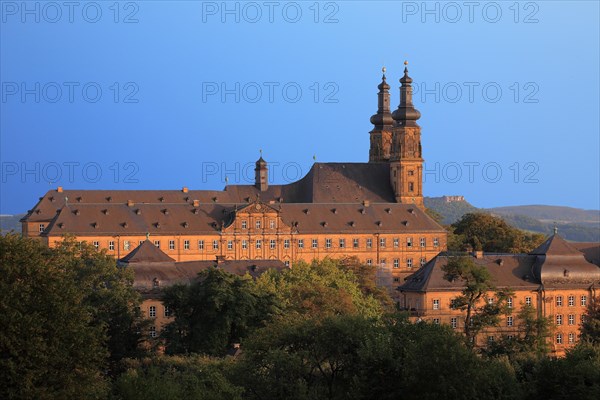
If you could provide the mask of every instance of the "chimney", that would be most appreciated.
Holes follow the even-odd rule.
[[[199,207],[200,203],[199,200],[193,200],[193,206],[195,207]]]
[[[62,193],[63,191],[63,187],[61,186],[60,185],[57,189],[58,194],[59,193]]]
[[[225,260],[225,256],[221,255],[217,255],[215,260],[217,264],[218,265],[222,264]]]
[[[365,200],[364,199],[363,204],[365,207],[369,207],[370,206],[370,202],[369,200]]]
[[[476,250],[473,252],[473,256],[477,259],[482,259],[484,257],[484,253],[483,250]]]
[[[183,193],[188,193],[188,187],[183,187],[182,190]]]
[[[127,206],[129,207],[133,207],[135,204],[133,200],[128,200],[127,202]]]

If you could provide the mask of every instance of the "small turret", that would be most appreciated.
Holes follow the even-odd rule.
[[[267,163],[262,157],[262,149],[261,151],[261,157],[257,160],[255,166],[255,186],[261,191],[266,191],[268,188],[268,170]]]

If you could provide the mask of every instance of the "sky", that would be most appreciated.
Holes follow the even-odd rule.
[[[254,163],[261,155],[269,162],[271,183],[287,184],[304,176],[315,162],[364,162],[368,161],[370,116],[375,113],[382,66],[386,66],[394,109],[399,103],[398,87],[406,59],[414,85],[414,104],[421,112],[425,196],[460,195],[477,207],[541,204],[600,209],[600,132],[599,1],[429,1],[94,1],[1,1],[0,33],[0,214],[26,213],[46,191],[61,186],[67,189],[222,189],[227,183],[252,184]]]

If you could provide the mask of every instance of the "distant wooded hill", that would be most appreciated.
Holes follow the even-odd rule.
[[[441,214],[444,218],[442,222],[446,224],[451,224],[460,219],[464,214],[472,212],[485,212],[502,217],[509,224],[519,229],[546,234],[552,234],[556,222],[560,234],[567,240],[583,242],[600,242],[600,210],[586,210],[568,207],[537,205],[501,207],[486,209],[477,208],[460,197],[457,201],[457,196],[445,196],[443,197],[425,197],[425,206]]]
[[[26,215],[24,214],[19,214],[15,215],[0,215],[0,234],[4,234],[9,232],[13,230],[18,233],[21,233],[21,224],[19,220]]]

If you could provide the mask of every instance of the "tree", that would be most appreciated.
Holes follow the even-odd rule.
[[[524,380],[523,385],[526,390],[526,399],[545,399],[550,400],[567,399],[590,400],[600,398],[600,346],[584,342],[580,342],[577,346],[567,351],[565,358],[542,358],[532,370],[532,374]]]
[[[53,262],[62,265],[67,265],[73,272],[80,289],[85,292],[85,303],[92,311],[93,315],[92,322],[105,331],[104,342],[109,353],[109,372],[113,375],[118,373],[117,369],[120,359],[141,356],[145,354],[144,348],[141,344],[145,337],[144,333],[149,325],[149,321],[143,319],[140,308],[141,298],[139,294],[133,287],[134,274],[132,270],[117,266],[113,257],[106,254],[106,250],[99,251],[91,245],[86,243],[78,243],[72,236],[65,236],[61,242],[53,249]]]
[[[257,281],[262,290],[271,293],[279,298],[285,317],[290,319],[303,318],[321,318],[333,315],[345,315],[358,314],[369,317],[374,317],[382,315],[382,303],[374,297],[375,293],[369,293],[368,283],[361,287],[361,279],[349,268],[343,267],[341,261],[327,258],[321,261],[316,260],[311,263],[299,262],[291,269],[280,272],[269,271],[262,275]]]
[[[175,318],[173,322],[167,325],[161,336],[167,341],[166,351],[171,354],[194,353],[222,356],[236,343],[279,313],[277,298],[271,293],[262,291],[249,275],[241,276],[228,273],[218,268],[212,268],[200,273],[197,281],[189,285],[176,285],[166,289],[164,293],[163,303],[171,309]]]
[[[48,248],[38,241],[10,234],[0,237],[0,327],[0,398],[7,399],[29,398],[34,399],[95,399],[103,397],[107,388],[103,372],[109,354],[103,343],[106,339],[104,325],[95,320],[95,311],[87,299],[90,294],[88,285],[81,285],[80,274],[81,261],[75,257],[67,257],[60,251]]]
[[[443,266],[444,278],[450,282],[460,280],[465,283],[461,295],[454,298],[453,303],[454,308],[465,312],[464,325],[464,334],[469,344],[474,345],[476,337],[484,328],[498,325],[501,315],[509,312],[507,301],[512,294],[511,290],[498,290],[493,283],[491,276],[486,267],[475,264],[470,257],[455,257],[449,259],[447,265]]]
[[[114,388],[115,395],[121,400],[146,400],[152,398],[167,400],[191,399],[200,400],[241,400],[242,388],[234,386],[225,376],[225,371],[232,368],[232,360],[222,359],[214,359],[197,356],[160,356],[158,357],[126,361],[127,370],[115,381]]]
[[[518,337],[503,337],[499,340],[488,345],[484,352],[491,357],[497,357],[501,355],[507,355],[511,361],[515,361],[519,364],[530,359],[534,360],[547,355],[550,350],[548,339],[551,337],[553,324],[551,318],[539,315],[534,307],[530,305],[523,305],[516,316],[519,322],[520,331]]]
[[[587,307],[586,313],[584,315],[584,321],[581,327],[581,339],[589,342],[595,344],[600,344],[600,298],[596,297],[592,297]]]
[[[488,252],[523,253],[527,253],[531,251],[541,244],[545,239],[544,235],[538,234],[533,234],[518,230],[509,225],[501,218],[485,213],[468,213],[452,225],[453,240],[449,240],[449,249],[455,251],[463,251],[468,247],[474,250],[482,250]]]
[[[363,400],[422,399],[443,400],[493,398],[516,398],[517,386],[512,369],[505,363],[494,360],[483,360],[465,346],[464,341],[447,326],[420,323],[412,324],[403,316],[395,315],[372,319],[359,315],[337,315],[320,319],[296,320],[280,320],[258,331],[244,343],[244,351],[239,362],[232,370],[231,379],[245,388],[245,398],[268,400],[273,399],[316,400],[359,399]]]

